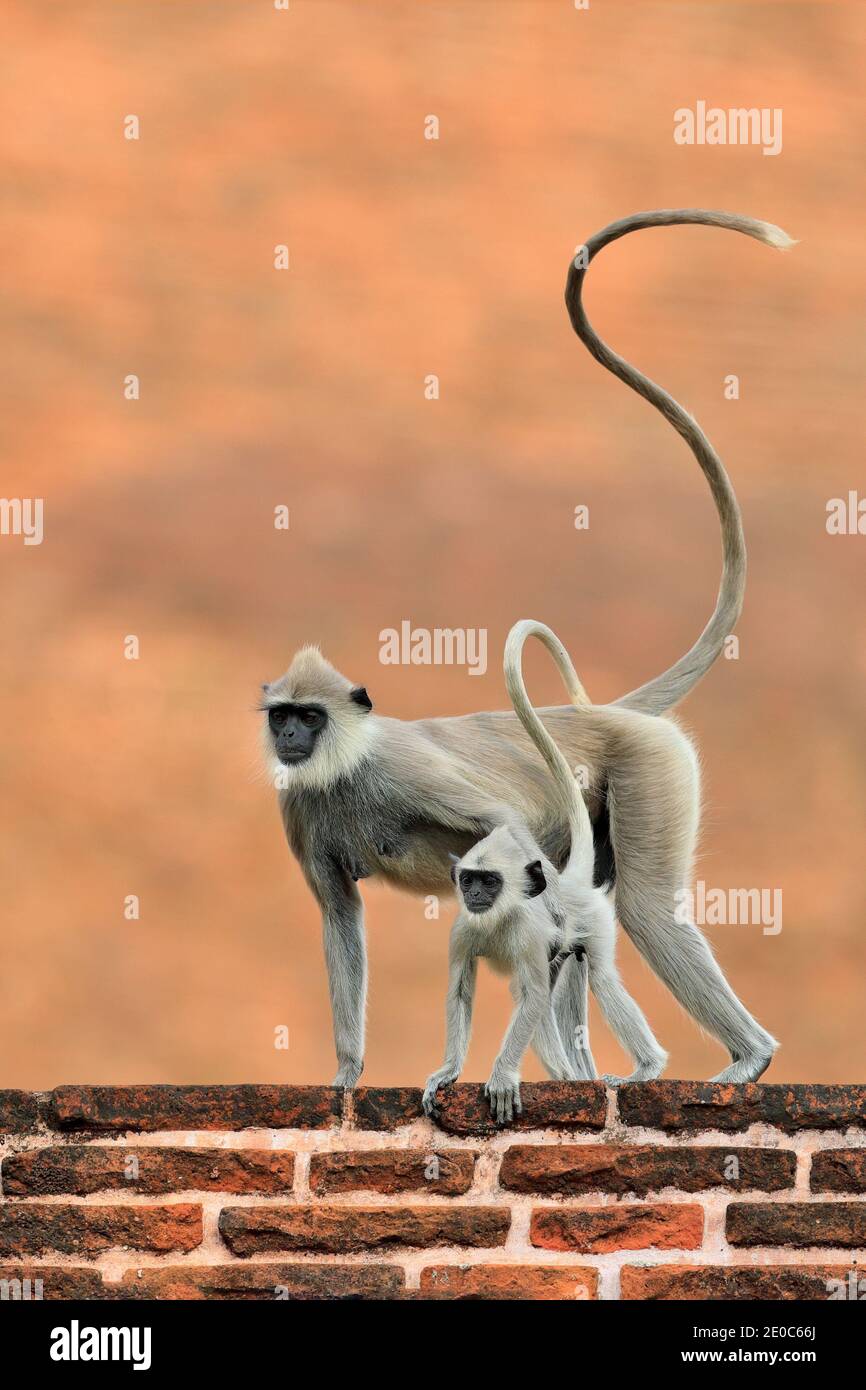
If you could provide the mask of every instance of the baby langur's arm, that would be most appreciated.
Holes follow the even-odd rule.
[[[520,1114],[522,1109],[520,1097],[520,1068],[525,1052],[549,1006],[550,995],[548,959],[543,939],[539,936],[529,942],[525,953],[518,963],[511,986],[516,1005],[501,1047],[485,1087],[490,1102],[492,1117],[499,1122],[511,1121],[515,1113]]]
[[[460,930],[459,923],[452,930],[449,946],[449,983],[446,1004],[446,1044],[444,1065],[428,1077],[422,1099],[422,1106],[427,1115],[435,1114],[437,1107],[436,1095],[438,1088],[456,1081],[462,1071],[470,1038],[472,1013],[477,974],[477,957],[471,953],[466,937]]]

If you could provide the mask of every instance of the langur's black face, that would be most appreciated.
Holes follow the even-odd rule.
[[[273,737],[276,756],[283,764],[290,765],[305,761],[312,755],[318,738],[328,723],[328,712],[319,704],[280,704],[268,708],[268,722]]]
[[[496,901],[502,891],[503,883],[503,876],[495,871],[464,869],[459,871],[459,887],[465,906],[470,913],[481,913],[490,909]]]

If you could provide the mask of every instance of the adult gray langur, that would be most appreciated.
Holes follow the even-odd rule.
[[[298,653],[285,674],[263,689],[267,754],[284,775],[278,795],[286,836],[321,907],[338,1066],[335,1084],[353,1087],[363,1068],[367,964],[359,880],[372,875],[416,895],[451,893],[449,854],[462,855],[497,826],[508,826],[523,844],[537,843],[555,866],[567,859],[568,833],[559,798],[543,762],[513,711],[405,721],[374,714],[367,690],[340,675],[313,647]],[[723,568],[714,614],[693,646],[668,670],[608,706],[569,705],[540,710],[543,723],[570,763],[587,769],[587,801],[596,840],[596,882],[615,887],[617,917],[646,960],[695,1020],[727,1048],[732,1061],[715,1080],[755,1081],[769,1065],[776,1043],[735,997],[698,928],[683,916],[681,895],[690,871],[699,818],[698,766],[691,744],[673,722],[659,717],[683,699],[716,660],[741,611],[745,582],[745,546],[737,501],[721,461],[694,419],[670,395],[606,346],[589,323],[580,299],[587,266],[607,244],[634,230],[695,223],[732,230],[782,250],[793,244],[778,226],[723,212],[687,209],[640,213],[611,224],[590,238],[569,268],[565,298],[573,329],[600,363],[658,409],[687,442],[708,482],[721,524]]]

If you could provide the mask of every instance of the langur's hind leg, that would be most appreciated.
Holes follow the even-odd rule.
[[[697,764],[691,747],[676,727],[659,720],[659,737],[641,751],[633,746],[621,760],[609,783],[609,807],[617,869],[616,912],[622,926],[657,975],[700,1026],[714,1035],[730,1052],[732,1064],[713,1079],[724,1081],[755,1081],[766,1069],[778,1044],[747,1011],[731,989],[701,932],[687,914],[684,886],[690,873],[698,820]]]
[[[667,1055],[657,1042],[641,1010],[625,989],[615,963],[612,961],[597,971],[590,965],[590,982],[592,990],[606,1019],[618,1041],[634,1060],[635,1070],[626,1078],[605,1075],[603,1079],[609,1084],[616,1085],[626,1082],[641,1082],[655,1079],[661,1075],[667,1060]]]
[[[566,1053],[559,1032],[551,1000],[540,1020],[532,1040],[532,1047],[551,1079],[556,1080],[571,1080],[576,1079],[571,1061]]]
[[[586,958],[578,959],[571,955],[565,963],[559,974],[553,994],[553,1007],[560,1038],[571,1066],[573,1079],[596,1080],[598,1075],[590,1047],[588,1019],[588,964]]]

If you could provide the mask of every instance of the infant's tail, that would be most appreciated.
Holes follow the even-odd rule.
[[[570,867],[579,866],[588,883],[592,882],[594,855],[592,827],[581,790],[565,757],[544,726],[529,699],[522,674],[522,653],[525,642],[529,636],[536,636],[551,654],[560,672],[572,703],[576,706],[587,706],[591,704],[564,646],[548,626],[531,620],[521,620],[512,627],[505,644],[504,671],[507,690],[516,713],[547,764],[555,781],[571,833]]]

